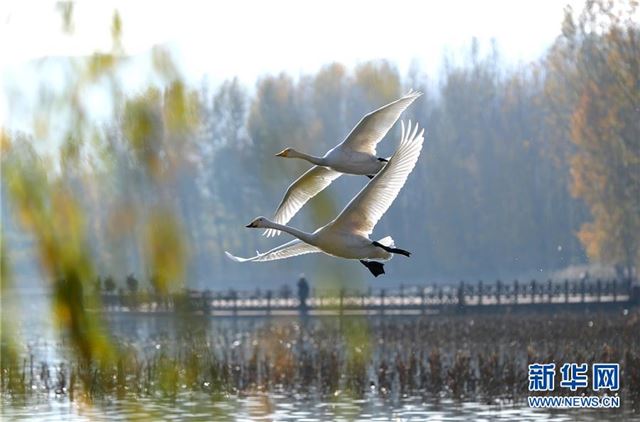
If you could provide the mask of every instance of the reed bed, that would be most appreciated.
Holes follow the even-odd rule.
[[[640,311],[622,313],[538,315],[534,314],[363,318],[269,319],[249,328],[238,328],[234,323],[216,327],[216,320],[195,319],[171,333],[154,334],[143,340],[119,338],[117,359],[109,363],[79,361],[68,350],[60,362],[41,361],[33,354],[24,357],[20,365],[3,365],[1,372],[2,399],[4,403],[57,398],[82,401],[127,400],[141,398],[175,399],[183,394],[205,394],[221,400],[232,395],[244,396],[259,392],[273,392],[308,395],[331,399],[344,395],[355,398],[375,394],[391,398],[419,396],[426,401],[437,401],[447,397],[462,401],[480,401],[488,404],[521,401],[527,396],[527,364],[535,362],[618,362],[621,366],[621,396],[625,405],[637,411],[640,407]]]

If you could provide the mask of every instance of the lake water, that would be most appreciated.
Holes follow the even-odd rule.
[[[371,394],[360,400],[337,397],[332,401],[319,401],[309,397],[281,394],[260,394],[243,397],[232,396],[213,401],[207,396],[184,394],[175,401],[143,400],[122,403],[114,402],[85,405],[62,399],[55,399],[22,407],[18,406],[4,406],[2,410],[3,420],[76,421],[153,420],[226,420],[249,421],[359,421],[462,421],[466,420],[483,421],[498,420],[513,421],[565,421],[640,420],[640,416],[629,413],[613,413],[603,410],[582,410],[556,411],[534,410],[522,405],[485,405],[475,402],[458,402],[446,399],[436,403],[425,403],[420,398],[414,397],[393,401]]]
[[[523,396],[515,402],[495,400],[491,405],[477,401],[478,394],[456,400],[444,394],[435,402],[432,394],[399,394],[396,378],[392,394],[380,394],[373,382],[364,396],[354,398],[339,390],[329,395],[314,392],[314,387],[305,393],[284,391],[276,385],[263,392],[249,389],[231,394],[207,394],[183,387],[172,400],[159,394],[148,396],[130,397],[123,401],[110,397],[97,399],[90,404],[78,398],[72,401],[67,396],[41,392],[28,397],[24,403],[2,397],[2,420],[75,421],[130,420],[179,420],[338,421],[364,421],[379,420],[416,421],[429,420],[442,421],[482,420],[559,421],[582,420],[640,420],[640,416],[627,406],[620,410],[534,410],[528,407]],[[256,343],[256,332],[261,330],[269,335],[269,326],[291,325],[293,334],[283,341],[291,341],[291,348],[318,347],[316,337],[304,340],[296,331],[304,331],[296,321],[269,319],[209,319],[205,321],[205,330],[215,341],[212,346],[225,351],[238,350]],[[170,316],[118,314],[114,313],[107,317],[113,333],[128,344],[137,344],[142,350],[151,344],[151,349],[180,341],[176,337],[180,332],[180,321]],[[35,305],[25,304],[25,315],[31,315],[27,320],[16,321],[17,333],[24,343],[23,352],[35,354],[37,361],[46,361],[52,365],[64,361],[64,347],[55,333],[47,314],[40,308],[32,313],[27,312]],[[470,326],[472,335],[483,323],[468,317],[451,325],[452,339],[445,339],[450,323],[444,322],[441,331],[432,327],[442,349],[455,350],[460,347],[473,350],[487,348],[486,344],[460,331],[460,326]],[[371,342],[376,345],[371,353],[376,363],[368,368],[367,379],[376,380],[376,369],[381,359],[393,357],[402,352],[402,345],[392,338],[393,329],[380,326],[380,322],[365,321],[366,325],[376,326],[369,334],[373,341],[379,335],[381,340]],[[526,354],[526,349],[507,328],[507,334],[500,334],[506,345],[503,349],[516,348]],[[588,315],[585,321],[585,329],[597,328],[601,321]],[[424,349],[428,347],[409,339],[409,345]],[[399,326],[410,335],[416,327]],[[445,370],[453,362],[443,357]],[[317,328],[308,328],[313,333],[327,333]],[[619,324],[628,326],[630,322],[623,318]],[[610,337],[599,341],[612,343]],[[585,334],[577,333],[576,338],[584,338]],[[323,325],[313,320],[310,325]],[[335,319],[325,324],[336,324]],[[571,324],[577,324],[572,316]],[[612,319],[605,316],[602,321]]]

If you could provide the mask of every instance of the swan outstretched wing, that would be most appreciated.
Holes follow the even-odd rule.
[[[402,112],[416,99],[423,94],[417,91],[409,91],[405,96],[370,113],[364,116],[356,126],[352,130],[346,138],[338,147],[348,149],[373,155],[376,155],[376,146],[387,133],[398,119]]]
[[[332,183],[332,181],[341,176],[341,173],[326,167],[314,166],[291,184],[288,188],[282,200],[275,213],[273,221],[280,224],[287,224],[290,220],[304,205],[309,200]],[[281,234],[279,230],[269,229],[264,232],[265,236],[270,237]]]
[[[237,257],[226,251],[225,254],[231,259],[237,262],[261,262],[270,261],[289,258],[295,256],[311,253],[321,252],[321,249],[303,242],[297,239],[296,239],[267,251],[250,258],[245,258]]]
[[[331,224],[333,229],[353,232],[368,236],[395,199],[415,165],[420,154],[424,139],[424,128],[418,134],[418,124],[413,129],[410,122],[406,131],[402,122],[402,138],[398,148],[384,168],[356,195],[335,220]]]

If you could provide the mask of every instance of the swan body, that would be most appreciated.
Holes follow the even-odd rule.
[[[317,236],[315,246],[324,252],[336,257],[347,259],[365,259],[386,261],[392,258],[393,254],[373,245],[371,240],[366,236],[352,233],[333,230],[329,228],[328,230],[321,230]]]
[[[402,138],[398,148],[385,167],[357,194],[334,220],[312,233],[308,233],[292,227],[272,221],[264,217],[258,217],[245,227],[252,228],[262,228],[286,232],[295,237],[296,239],[251,258],[239,258],[226,251],[227,256],[238,262],[262,262],[288,258],[304,254],[321,252],[339,258],[360,260],[376,277],[384,272],[383,265],[378,261],[388,261],[394,254],[411,255],[407,251],[396,248],[392,238],[388,236],[377,241],[371,241],[369,237],[378,221],[394,201],[416,163],[422,148],[424,130],[418,132],[417,124],[412,130],[410,121],[407,131],[402,123]]]
[[[287,190],[275,213],[273,220],[280,224],[286,224],[303,207],[306,202],[328,186],[336,179],[343,174],[364,175],[371,178],[384,168],[389,159],[376,156],[376,146],[381,141],[398,119],[401,113],[423,93],[411,91],[404,96],[364,116],[341,143],[330,150],[323,157],[317,157],[289,148],[275,155],[281,157],[303,159],[315,165],[291,184]],[[281,231],[270,229],[263,234],[268,237],[278,235]]]

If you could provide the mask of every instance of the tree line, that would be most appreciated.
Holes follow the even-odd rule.
[[[217,86],[190,87],[171,75],[176,71],[160,50],[154,58],[168,83],[115,102],[113,121],[91,132],[74,127],[59,151],[60,171],[54,172],[47,158],[35,151],[33,136],[3,133],[3,216],[9,216],[3,226],[11,250],[34,249],[36,253],[14,253],[16,269],[32,255],[47,258],[47,242],[64,242],[82,227],[89,255],[95,258],[95,273],[125,275],[131,273],[164,286],[179,278],[198,288],[234,282],[260,282],[292,279],[302,272],[319,277],[329,266],[336,274],[365,278],[348,263],[317,255],[262,265],[240,265],[224,258],[225,249],[244,256],[285,242],[285,235],[270,241],[242,227],[256,215],[271,216],[289,183],[308,167],[307,163],[273,157],[287,146],[318,155],[340,142],[365,113],[394,100],[411,88],[425,93],[401,118],[414,120],[426,129],[424,152],[401,194],[377,228],[374,237],[389,235],[414,253],[411,260],[394,259],[389,272],[393,278],[409,280],[507,277],[554,270],[591,261],[615,266],[622,275],[633,276],[640,261],[640,35],[633,2],[620,4],[590,0],[579,13],[567,8],[561,34],[540,60],[507,68],[495,47],[483,55],[474,39],[462,64],[446,64],[436,79],[414,66],[405,76],[389,61],[369,61],[350,68],[338,63],[327,64],[315,73],[293,76],[286,73],[261,76],[253,90],[233,78]],[[342,178],[308,204],[290,224],[311,231],[331,220],[368,180],[362,176]],[[26,226],[39,233],[50,230],[26,210],[40,199],[43,214],[66,196],[73,196],[79,207],[61,211],[75,222],[54,236],[36,236],[29,241],[17,234]],[[400,136],[395,127],[379,145],[380,156],[391,156]],[[56,196],[37,195],[44,187],[65,186]],[[108,73],[112,62],[102,60],[92,68]]]

